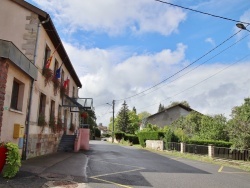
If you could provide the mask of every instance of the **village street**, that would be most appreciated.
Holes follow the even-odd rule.
[[[100,188],[127,187],[125,188],[135,187],[174,188],[198,188],[202,187],[207,188],[232,188],[236,187],[247,188],[250,184],[250,173],[238,169],[180,158],[166,155],[166,153],[156,153],[130,146],[121,146],[116,144],[112,144],[104,141],[90,141],[90,151],[81,151],[77,153],[65,152],[61,152],[34,158],[23,161],[21,169],[15,178],[9,180],[0,177],[0,187],[7,188],[35,188],[40,187],[45,188],[52,187],[57,188],[65,187],[70,188],[83,187]]]
[[[112,144],[102,141],[92,141],[90,150],[87,154],[89,159],[87,171],[89,186],[97,188],[126,187],[135,187],[174,188],[198,188],[202,187],[207,188],[212,188],[249,187],[250,183],[250,174],[241,170],[195,161],[174,157],[160,155],[149,151],[129,146],[123,146]]]

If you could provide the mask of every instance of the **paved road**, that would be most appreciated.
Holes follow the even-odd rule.
[[[145,187],[164,188],[202,188],[250,188],[250,174],[246,172],[237,169],[226,167],[200,162],[168,156],[163,156],[158,154],[128,146],[121,146],[112,144],[102,141],[91,141],[90,149],[87,153],[89,160],[87,170],[88,182],[88,186],[95,188],[136,187],[134,188],[140,187],[147,188]]]

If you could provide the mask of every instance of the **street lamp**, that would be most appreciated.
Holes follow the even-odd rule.
[[[113,111],[112,109],[113,114],[112,127],[112,144],[114,141],[114,110],[115,104],[115,100],[113,100],[112,103],[112,105],[108,103],[105,104],[107,104],[111,106],[112,106],[112,107]]]
[[[237,23],[236,26],[241,29],[244,30],[248,30],[246,31],[250,32],[242,23]]]

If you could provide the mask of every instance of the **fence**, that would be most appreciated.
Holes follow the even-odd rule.
[[[181,143],[173,142],[169,142],[165,144],[165,149],[170,150],[181,151]]]
[[[185,150],[183,150],[187,153],[190,153],[202,155],[208,155],[208,146],[200,145],[190,144],[186,144],[185,146]]]
[[[214,157],[221,158],[236,160],[243,160],[245,161],[250,160],[250,150],[240,150],[227,148],[221,147],[214,147]]]
[[[189,153],[201,155],[207,155],[210,157],[221,158],[235,160],[240,160],[249,161],[250,159],[250,150],[240,150],[222,147],[217,147],[210,145],[209,146],[201,145],[190,144],[171,142],[167,142],[169,143],[165,143],[165,149],[169,150],[173,150],[178,151],[182,153]]]

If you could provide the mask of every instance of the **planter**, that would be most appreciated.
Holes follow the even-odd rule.
[[[6,156],[7,158],[6,152],[7,154],[7,148],[3,146],[4,147],[0,147],[0,173],[1,173],[4,166],[6,162]]]
[[[82,118],[87,118],[88,117],[88,113],[87,112],[83,112],[81,115]]]

